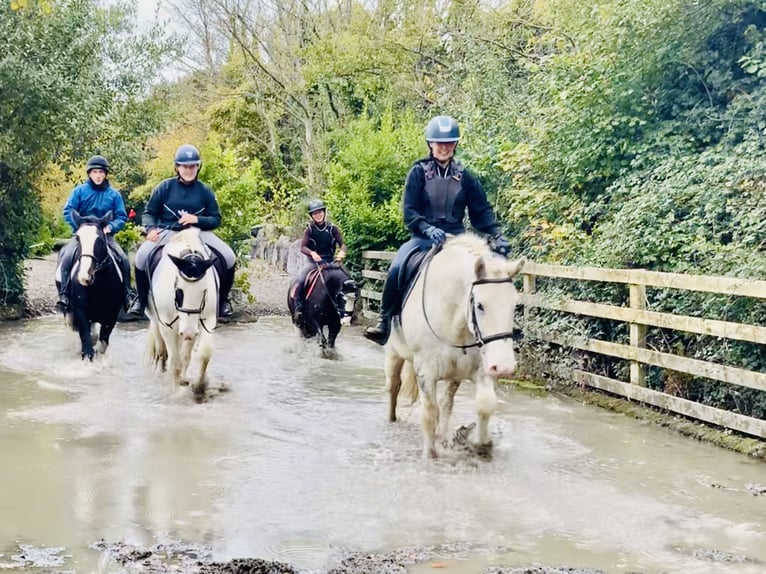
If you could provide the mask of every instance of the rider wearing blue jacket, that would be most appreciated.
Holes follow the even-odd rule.
[[[82,216],[104,217],[111,210],[113,218],[106,226],[105,231],[109,248],[117,259],[122,273],[126,307],[130,304],[133,294],[130,281],[130,264],[127,256],[114,238],[114,234],[123,229],[127,221],[127,215],[122,195],[109,183],[108,176],[110,167],[107,159],[100,155],[90,157],[86,165],[87,181],[74,188],[63,209],[63,217],[75,233],[78,228],[72,217],[72,210],[76,211]],[[68,286],[71,275],[77,243],[74,237],[62,249],[60,257],[61,265],[60,269],[61,279],[56,307],[64,313],[69,309]]]

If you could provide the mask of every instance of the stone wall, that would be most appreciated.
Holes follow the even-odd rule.
[[[291,239],[282,233],[279,227],[274,224],[264,224],[254,229],[254,236],[251,241],[251,257],[268,260],[271,264],[293,276],[297,274],[306,263],[306,256],[300,253],[300,239]]]

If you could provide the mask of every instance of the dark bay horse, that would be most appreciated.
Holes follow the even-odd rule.
[[[108,347],[109,339],[124,301],[124,291],[118,263],[109,250],[104,228],[112,219],[112,211],[100,218],[93,216],[82,216],[76,211],[72,211],[72,217],[77,226],[75,237],[74,264],[67,288],[70,306],[66,314],[66,322],[69,327],[78,332],[81,343],[81,357],[92,361],[94,354],[92,328],[96,322],[100,325],[98,340],[100,344],[99,352],[104,353]],[[59,255],[59,260],[64,256],[62,251]],[[61,284],[57,281],[57,288]]]
[[[303,325],[298,325],[303,337],[308,339],[319,335],[319,343],[322,348],[333,349],[342,324],[350,321],[354,311],[354,306],[357,296],[357,285],[338,263],[319,263],[316,271],[311,272],[308,277],[308,284],[305,289],[306,296]],[[294,296],[296,284],[296,279],[289,285],[287,303],[294,323]]]

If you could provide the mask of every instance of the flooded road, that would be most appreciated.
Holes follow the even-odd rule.
[[[321,359],[315,346],[301,343],[286,317],[266,317],[253,324],[220,327],[210,368],[211,400],[197,405],[186,388],[177,389],[143,362],[146,325],[117,325],[108,354],[89,364],[79,361],[78,345],[55,318],[0,325],[0,567],[29,547],[63,547],[57,571],[119,572],[124,570],[90,545],[101,539],[145,546],[176,540],[204,546],[217,561],[247,556],[282,561],[306,571],[327,571],[349,552],[385,552],[406,547],[438,547],[437,556],[408,570],[413,573],[431,572],[437,567],[454,574],[478,573],[490,566],[553,565],[600,569],[606,572],[753,574],[766,572],[766,495],[757,496],[753,486],[766,483],[766,465],[625,417],[552,396],[538,397],[509,388],[499,390],[500,408],[490,427],[495,443],[494,460],[484,461],[458,454],[435,461],[421,461],[418,413],[411,407],[400,408],[402,422],[387,423],[381,350],[349,329],[340,334],[337,360]],[[456,399],[453,426],[472,422],[471,385],[464,385]]]

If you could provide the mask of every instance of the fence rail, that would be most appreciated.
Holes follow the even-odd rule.
[[[766,299],[766,281],[634,270],[563,266],[528,262],[523,269],[523,287],[522,300],[525,318],[529,319],[533,309],[540,308],[581,316],[605,319],[625,323],[629,328],[629,344],[616,343],[569,333],[551,335],[528,330],[529,320],[524,321],[524,340],[541,340],[576,349],[629,361],[630,367],[630,381],[622,381],[582,370],[574,370],[572,375],[575,382],[668,410],[695,419],[766,439],[766,421],[678,397],[646,387],[646,369],[651,366],[766,392],[766,374],[745,369],[653,350],[646,348],[647,328],[654,327],[766,345],[766,327],[652,311],[646,309],[646,287],[700,292]],[[629,307],[546,296],[545,292],[538,292],[537,278],[544,278],[624,284],[629,287]],[[383,281],[387,273],[379,268],[394,259],[392,252],[366,251],[362,254],[365,264],[362,276],[373,281]],[[368,287],[361,291],[364,316],[378,317],[370,303],[380,301],[381,293]]]

